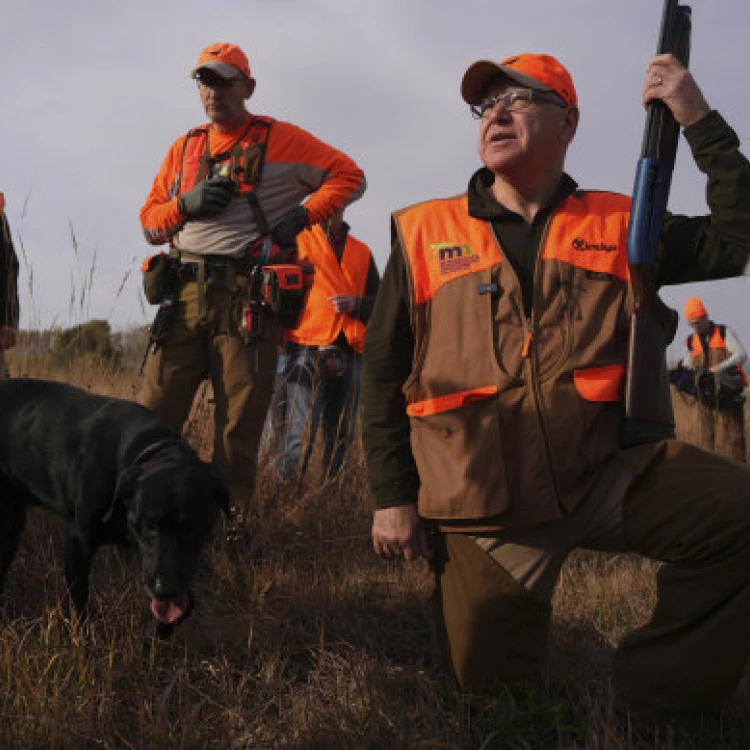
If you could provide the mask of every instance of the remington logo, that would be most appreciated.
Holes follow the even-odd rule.
[[[434,257],[438,258],[440,265],[440,271],[441,275],[467,270],[471,265],[479,260],[479,257],[473,253],[471,247],[467,244],[458,245],[447,242],[430,244],[429,247]]]
[[[617,245],[613,244],[599,243],[591,243],[582,238],[574,238],[572,241],[572,246],[575,251],[586,251],[603,252],[608,253],[617,251]]]

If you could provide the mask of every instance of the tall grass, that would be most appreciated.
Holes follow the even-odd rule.
[[[630,716],[613,693],[609,679],[611,652],[625,631],[647,620],[654,601],[653,564],[633,556],[574,554],[566,564],[556,596],[546,682],[541,688],[502,689],[489,698],[468,700],[432,667],[427,606],[432,580],[424,564],[383,563],[373,555],[368,537],[371,514],[360,446],[354,446],[339,483],[316,487],[314,470],[307,485],[286,491],[262,465],[258,491],[242,540],[227,544],[220,524],[209,546],[196,585],[197,610],[168,643],[153,644],[145,635],[151,618],[135,560],[130,554],[104,548],[96,560],[92,580],[92,616],[88,633],[72,631],[60,612],[62,524],[49,514],[34,510],[5,588],[0,645],[0,747],[5,748],[503,748],[745,748],[750,746],[749,697],[744,686],[720,722],[693,721],[687,725],[653,724]],[[208,388],[197,401],[190,421],[189,438],[204,454],[211,444],[212,407]],[[85,387],[130,398],[136,378],[106,374],[88,378]]]

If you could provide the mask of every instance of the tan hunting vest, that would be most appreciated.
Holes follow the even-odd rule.
[[[557,519],[575,507],[590,486],[602,461],[618,448],[629,325],[629,293],[626,244],[630,199],[617,193],[577,192],[560,203],[546,225],[537,258],[531,318],[525,318],[520,285],[489,223],[469,217],[467,195],[423,203],[394,213],[394,224],[404,250],[411,295],[411,318],[416,342],[412,373],[404,386],[411,424],[411,443],[420,476],[419,511],[423,517],[444,520],[489,519],[501,526],[524,526]]]

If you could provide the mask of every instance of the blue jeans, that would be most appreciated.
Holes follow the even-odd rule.
[[[288,344],[283,390],[280,394],[276,414],[284,414],[278,426],[278,455],[276,466],[279,478],[285,481],[300,478],[305,474],[318,430],[322,423],[324,443],[323,464],[323,480],[334,476],[340,471],[347,447],[353,441],[356,422],[356,412],[359,400],[362,357],[348,347],[340,347],[344,365],[343,372],[339,377],[328,374],[322,362],[320,348]]]

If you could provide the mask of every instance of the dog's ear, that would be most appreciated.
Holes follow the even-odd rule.
[[[201,461],[205,469],[211,477],[212,481],[215,486],[214,495],[219,506],[228,518],[230,515],[230,499],[228,490],[220,474],[216,468],[212,463]]]
[[[101,520],[105,523],[110,521],[118,509],[126,505],[126,501],[134,496],[137,488],[138,479],[141,469],[138,465],[127,467],[119,474],[113,494],[110,506]]]

